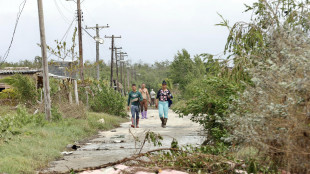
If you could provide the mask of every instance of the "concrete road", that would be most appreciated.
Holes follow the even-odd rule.
[[[107,131],[99,132],[97,138],[93,139],[88,142],[83,144],[81,148],[69,155],[65,156],[60,160],[56,161],[50,163],[50,167],[45,171],[50,171],[65,172],[72,168],[77,169],[87,167],[93,167],[123,159],[139,152],[141,145],[141,141],[144,140],[145,132],[150,131],[157,133],[163,136],[162,147],[154,147],[151,143],[147,143],[144,147],[142,152],[148,151],[153,149],[170,147],[173,138],[177,139],[180,145],[201,145],[205,137],[201,135],[201,128],[198,123],[193,123],[188,117],[180,118],[177,114],[172,111],[169,111],[169,118],[167,124],[167,128],[162,128],[161,125],[157,110],[148,110],[148,119],[140,119],[140,128],[130,128],[130,122],[124,123],[118,128],[111,131]],[[133,135],[139,138],[140,142],[134,141]]]

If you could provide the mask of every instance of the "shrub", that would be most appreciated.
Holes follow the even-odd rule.
[[[1,92],[0,93],[0,99],[16,99],[17,94],[15,90],[13,89],[12,89],[8,88],[10,89],[5,89]]]
[[[296,28],[293,29],[284,25],[284,27],[274,31],[268,39],[269,47],[261,56],[255,56],[254,63],[257,65],[247,70],[252,76],[252,80],[255,86],[248,86],[246,90],[241,94],[240,98],[234,100],[234,104],[230,109],[234,112],[230,116],[229,122],[231,123],[232,131],[233,136],[229,139],[237,143],[242,142],[258,148],[262,154],[271,158],[277,166],[284,168],[288,171],[296,173],[308,173],[310,166],[310,149],[309,151],[310,137],[309,117],[310,113],[310,56],[310,39],[308,34],[303,31]]]
[[[212,76],[207,76],[202,79],[198,79],[193,82],[186,87],[187,91],[187,96],[190,97],[185,103],[185,105],[180,105],[175,107],[174,110],[178,113],[182,115],[188,115],[192,114],[191,120],[199,123],[204,126],[205,130],[207,130],[208,138],[209,141],[217,142],[221,142],[223,137],[227,137],[228,133],[226,123],[228,115],[228,110],[229,104],[232,100],[232,95],[236,95],[240,88],[238,85],[232,82],[228,79]]]
[[[114,115],[121,116],[125,116],[127,115],[125,107],[126,101],[124,97],[120,93],[109,87],[102,81],[98,82],[94,82],[90,89],[90,93],[89,102],[90,109],[91,109],[96,112],[103,112]]]
[[[24,106],[19,105],[17,108],[17,110],[16,114],[12,115],[8,115],[2,116],[0,118],[0,140],[2,140],[10,136],[11,135],[17,134],[19,133],[19,129],[28,124],[34,124],[37,126],[42,126],[47,123],[45,119],[44,120],[44,115],[40,114],[29,114],[27,110]]]
[[[6,83],[12,86],[16,92],[16,96],[19,100],[22,103],[26,103],[32,105],[36,102],[38,95],[35,84],[34,80],[29,77],[18,74],[14,75],[15,76],[5,78],[0,80],[0,82]]]
[[[1,92],[0,93],[0,104],[5,105],[12,105],[12,106],[17,104],[18,100],[17,102],[17,94],[15,90],[10,88],[8,89],[6,89]]]

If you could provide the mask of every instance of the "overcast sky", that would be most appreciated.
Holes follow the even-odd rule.
[[[111,28],[100,30],[101,38],[105,35],[121,35],[123,39],[116,39],[116,46],[123,46],[123,51],[127,52],[130,59],[134,62],[142,61],[148,63],[165,60],[172,60],[177,51],[184,48],[188,50],[191,55],[206,53],[217,54],[222,52],[225,44],[228,33],[227,28],[214,26],[221,21],[217,13],[222,14],[232,24],[237,21],[248,21],[250,17],[250,13],[243,13],[244,9],[244,4],[251,4],[256,0],[85,0],[82,4],[82,9],[84,16],[83,26],[93,26],[97,23],[101,25],[109,24]],[[28,0],[20,20],[16,33],[12,49],[7,61],[14,62],[27,59],[32,60],[36,56],[41,54],[40,48],[36,44],[40,42],[39,33],[37,6],[37,0]],[[47,41],[48,45],[55,46],[54,39],[60,40],[66,32],[75,15],[76,3],[72,1],[60,0],[43,0]],[[9,44],[12,34],[19,6],[23,0],[0,0],[0,56],[3,56]],[[95,41],[88,35],[84,31],[83,36],[84,59],[94,61],[96,56],[95,51]],[[111,39],[105,39],[105,43],[100,46],[100,58],[107,62],[110,60],[110,51],[108,50],[111,44]],[[70,31],[66,40],[70,42],[76,21],[74,21],[73,26]],[[89,30],[90,35],[95,35],[95,31]],[[56,59],[51,56],[50,59]]]

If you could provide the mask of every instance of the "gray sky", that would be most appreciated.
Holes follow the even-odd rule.
[[[84,15],[84,21],[83,25],[93,26],[97,23],[100,25],[110,24],[110,28],[101,30],[99,35],[121,35],[123,39],[116,39],[116,45],[123,47],[123,50],[129,54],[128,58],[135,62],[142,61],[148,63],[165,60],[172,60],[177,51],[185,48],[193,55],[203,53],[217,54],[222,52],[225,44],[228,33],[228,29],[214,25],[222,21],[216,12],[223,15],[232,24],[237,21],[248,21],[250,17],[251,13],[242,13],[245,9],[243,3],[251,4],[256,0],[85,0],[82,4],[82,8]],[[41,54],[40,48],[36,44],[40,42],[39,33],[37,6],[37,0],[28,0],[21,18],[16,33],[14,42],[9,56],[7,61],[14,62],[27,59],[32,60],[36,56]],[[55,46],[54,39],[61,39],[66,32],[75,15],[76,5],[73,1],[59,0],[43,0],[47,40],[47,44],[51,46]],[[3,56],[9,44],[12,34],[17,12],[20,4],[24,0],[0,0],[0,56]],[[95,41],[84,32],[83,37],[84,59],[94,61],[95,59]],[[100,46],[100,58],[107,62],[110,60],[110,51],[108,50],[111,44],[111,39],[106,39],[104,44]],[[72,27],[66,41],[70,42],[74,26]],[[95,31],[89,30],[92,35],[95,35]],[[74,21],[74,25],[78,24]]]

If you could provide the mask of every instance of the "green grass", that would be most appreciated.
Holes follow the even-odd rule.
[[[13,109],[15,108],[11,106],[1,105],[0,110],[0,116],[3,116],[8,114],[12,114],[16,113],[16,109]]]
[[[46,167],[49,161],[55,160],[56,158],[61,156],[60,152],[64,150],[67,144],[71,144],[75,141],[81,140],[95,134],[99,130],[108,130],[117,127],[122,122],[128,121],[123,118],[100,113],[88,113],[87,119],[67,119],[57,122],[49,123],[39,127],[32,124],[29,124],[20,129],[18,135],[11,136],[9,140],[0,144],[0,173],[6,173],[10,174],[21,173],[35,173],[36,169],[41,169]],[[103,125],[97,121],[102,118],[106,119]]]

